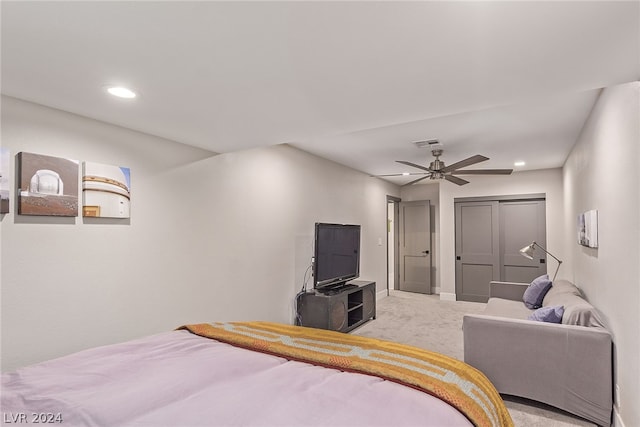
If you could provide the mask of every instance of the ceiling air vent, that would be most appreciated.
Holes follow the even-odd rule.
[[[434,139],[429,139],[431,140],[418,141],[413,143],[416,147],[421,148],[441,148],[442,146],[439,141],[440,140]]]

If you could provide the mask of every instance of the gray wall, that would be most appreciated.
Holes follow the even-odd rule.
[[[11,213],[0,217],[1,247],[2,371],[80,350],[175,328],[181,324],[219,320],[268,320],[288,323],[293,320],[292,299],[299,290],[312,253],[313,225],[315,221],[355,223],[363,225],[361,277],[386,285],[386,247],[377,245],[386,238],[386,194],[399,196],[399,187],[285,145],[220,155],[4,96],[2,100],[2,144],[14,154],[23,151],[131,167],[132,203],[130,221],[18,216],[13,181]]]
[[[603,313],[614,336],[615,380],[620,389],[620,407],[615,409],[627,427],[640,426],[640,407],[638,403],[640,392],[640,304],[640,177],[638,170],[640,158],[640,82],[604,89],[563,169],[563,178],[566,204],[565,209],[565,241],[573,266],[573,281],[580,286],[590,301]],[[591,209],[598,209],[598,249],[587,248],[577,244],[577,215]]]

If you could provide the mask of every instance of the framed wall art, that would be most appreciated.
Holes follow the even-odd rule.
[[[20,152],[18,156],[18,186],[19,190],[18,211],[19,215],[70,216],[78,216],[78,174],[79,162],[75,160],[24,152]]]
[[[10,198],[9,180],[10,168],[10,153],[8,149],[0,147],[0,214],[4,214],[9,212]]]
[[[83,175],[82,179],[83,197],[83,217],[130,218],[130,169],[125,167],[116,166],[90,162],[83,162]]]
[[[598,214],[597,210],[591,210],[578,215],[578,243],[583,246],[594,248],[598,248]]]

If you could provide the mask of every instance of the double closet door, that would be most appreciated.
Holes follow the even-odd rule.
[[[456,262],[456,300],[480,302],[487,302],[489,295],[489,282],[495,280],[527,283],[546,272],[546,254],[542,251],[537,250],[533,261],[520,255],[519,250],[535,241],[546,248],[546,238],[545,203],[544,196],[536,195],[529,197],[525,196],[515,197],[498,197],[492,200],[455,200]]]

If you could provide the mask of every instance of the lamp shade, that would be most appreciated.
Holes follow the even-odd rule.
[[[534,243],[531,244],[526,246],[521,249],[520,250],[521,255],[531,260],[533,259],[534,245]]]
[[[530,245],[526,246],[519,250],[520,254],[528,259],[533,260],[533,254],[536,246],[541,250],[547,254],[552,257],[558,262],[558,266],[552,280],[555,281],[558,272],[562,261],[555,256],[549,252],[543,247],[534,241]],[[540,262],[542,263],[544,262],[541,258]]]

